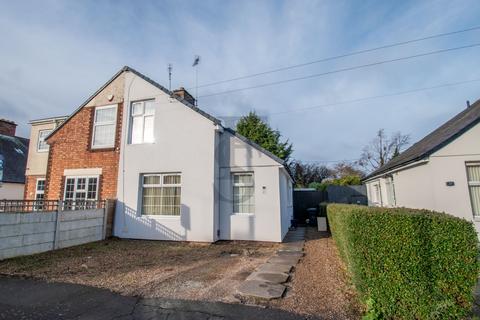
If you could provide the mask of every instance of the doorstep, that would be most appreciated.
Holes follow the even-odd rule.
[[[238,288],[238,292],[241,296],[268,300],[281,298],[286,290],[285,282],[288,282],[292,270],[304,255],[303,251],[306,228],[298,228],[288,232],[280,248],[276,251],[275,255],[269,258],[266,263],[260,266],[251,274],[247,278]]]

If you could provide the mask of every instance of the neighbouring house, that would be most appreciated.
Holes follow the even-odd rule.
[[[364,179],[368,192],[369,204],[374,206],[419,208],[445,212],[474,222],[476,228],[480,233],[480,100],[471,105],[467,103],[468,107],[424,138],[371,174]]]
[[[49,147],[44,196],[48,200],[92,200],[117,199],[115,216],[114,235],[124,238],[199,241],[212,242],[222,239],[271,241],[280,242],[287,232],[293,215],[292,192],[292,179],[284,161],[229,128],[224,127],[219,120],[196,107],[195,99],[183,87],[172,92],[130,67],[124,67],[46,137]]]
[[[0,199],[19,200],[23,199],[25,180],[25,170],[27,159],[29,139],[28,139],[15,136],[16,132],[16,124],[10,120],[0,119]]]
[[[30,121],[31,129],[30,138],[30,142],[28,150],[28,157],[25,174],[25,186],[24,199],[29,200],[44,200],[45,183],[49,153],[49,146],[45,139],[50,133],[64,121],[68,117],[64,116],[65,117],[56,117],[33,120]]]

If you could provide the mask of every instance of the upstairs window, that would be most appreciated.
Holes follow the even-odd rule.
[[[147,101],[141,101],[132,103],[131,108],[130,131],[130,142],[133,144],[150,143],[154,142],[154,121],[155,111],[152,99]]]
[[[233,173],[233,214],[254,214],[255,210],[254,185],[254,177],[253,173]]]
[[[49,150],[49,146],[45,140],[46,137],[50,134],[52,130],[40,130],[38,134],[37,151],[40,152],[45,152]]]
[[[117,105],[109,105],[111,106],[97,107],[96,106],[95,111],[93,129],[92,148],[113,148],[115,144],[115,138],[117,111]]]
[[[474,217],[480,217],[480,163],[476,163],[474,164],[467,164],[467,174],[470,197]]]

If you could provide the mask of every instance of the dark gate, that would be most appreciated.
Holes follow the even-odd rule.
[[[308,217],[306,208],[317,208],[320,203],[328,201],[328,195],[326,191],[302,190],[294,190],[293,195],[293,201],[294,217],[298,223],[303,224]]]

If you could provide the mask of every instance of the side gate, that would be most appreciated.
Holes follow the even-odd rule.
[[[303,190],[294,190],[293,195],[293,207],[294,217],[298,223],[303,224],[308,217],[307,210],[305,209],[312,208],[317,208],[320,203],[328,201],[328,193],[325,191],[307,190]]]

